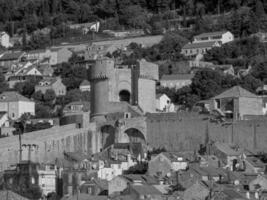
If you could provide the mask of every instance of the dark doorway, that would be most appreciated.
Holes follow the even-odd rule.
[[[126,90],[122,90],[122,92],[121,90],[119,94],[120,100],[120,101],[124,101],[129,103],[130,101],[130,92]]]

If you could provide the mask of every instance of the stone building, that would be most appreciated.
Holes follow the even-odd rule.
[[[107,58],[97,59],[95,65],[91,69],[91,93],[92,91],[91,100],[91,107],[92,119],[95,121],[105,121],[105,115],[109,113],[123,112],[123,103],[127,102],[129,105],[138,106],[143,113],[150,112],[156,112],[156,82],[158,79],[158,65],[148,62],[143,59],[138,61],[137,65],[132,66],[128,66],[120,65],[115,64],[114,60]]]

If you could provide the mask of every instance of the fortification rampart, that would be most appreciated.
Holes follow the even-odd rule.
[[[22,160],[30,160],[38,162],[53,162],[57,158],[62,158],[64,151],[80,151],[86,153],[91,151],[93,146],[92,144],[93,142],[92,136],[95,131],[93,130],[94,126],[90,126],[89,128],[76,128],[76,124],[65,125],[67,126],[54,127],[49,129],[22,134]],[[19,160],[19,140],[18,136],[13,136],[9,137],[0,139],[0,170],[8,169],[7,167],[18,162]]]
[[[170,117],[166,116],[149,117],[146,119],[147,127],[147,141],[149,145],[156,148],[160,147],[164,147],[169,150],[175,151],[186,150],[198,150],[200,144],[204,144],[207,139],[211,140],[237,144],[242,147],[255,151],[267,151],[267,121],[265,120],[252,121],[252,120],[233,122],[235,123],[211,123],[205,116],[195,115],[182,116],[178,114],[179,115]]]

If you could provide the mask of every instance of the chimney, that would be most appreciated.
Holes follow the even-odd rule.
[[[250,199],[250,192],[248,190],[246,193],[246,198],[249,199]]]
[[[255,193],[255,199],[259,199],[259,194],[257,190]]]

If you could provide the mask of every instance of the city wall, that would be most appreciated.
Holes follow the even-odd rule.
[[[157,148],[164,147],[168,150],[174,151],[187,150],[198,150],[200,145],[205,143],[206,140],[224,142],[237,144],[240,146],[257,152],[262,151],[267,151],[267,120],[247,121],[240,121],[232,123],[213,123],[204,116],[198,115],[188,115],[186,116],[177,114],[177,116],[167,116],[147,118],[146,120],[147,124],[147,141],[150,146]]]
[[[91,129],[96,127],[92,126],[84,128],[76,128],[76,124],[70,124],[70,125],[55,127],[48,129],[22,134],[22,160],[28,160],[30,157],[30,160],[38,162],[55,162],[55,158],[62,158],[64,151],[68,152],[75,151],[80,151],[86,153],[92,151],[93,144],[95,136],[93,136],[95,131]],[[7,169],[8,166],[15,164],[19,161],[19,136],[9,136],[11,137],[1,138],[0,141],[0,171]]]

